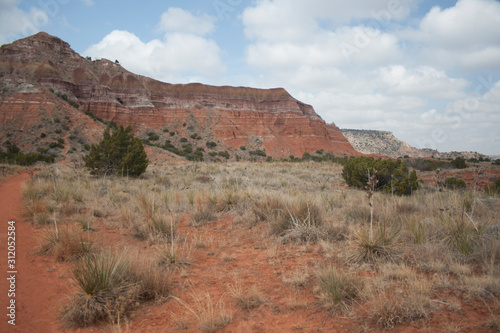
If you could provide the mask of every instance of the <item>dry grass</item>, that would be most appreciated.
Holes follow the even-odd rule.
[[[229,293],[242,311],[266,304],[277,311],[309,309],[310,300],[314,295],[331,311],[359,306],[367,310],[367,329],[388,329],[420,319],[426,319],[433,311],[434,288],[440,292],[464,295],[470,299],[481,299],[491,305],[500,295],[499,281],[500,241],[497,223],[500,212],[500,199],[487,197],[480,192],[437,191],[425,186],[409,197],[396,197],[376,192],[370,197],[373,207],[373,237],[369,232],[371,214],[364,191],[348,189],[338,190],[343,183],[340,166],[324,163],[198,163],[177,165],[173,163],[155,167],[155,175],[148,171],[142,178],[93,177],[80,170],[52,167],[44,169],[27,182],[23,190],[27,218],[46,232],[40,251],[62,260],[80,260],[91,250],[88,236],[93,234],[99,248],[108,246],[99,232],[120,229],[120,236],[134,235],[145,242],[134,241],[153,260],[133,260],[122,287],[116,287],[117,296],[108,299],[111,306],[124,306],[128,311],[115,311],[110,315],[87,315],[87,319],[77,319],[82,307],[100,313],[101,299],[91,300],[75,295],[72,301],[76,315],[66,313],[79,325],[89,325],[99,320],[123,321],[138,301],[164,301],[185,277],[197,269],[192,260],[201,256],[217,256],[214,269],[221,267],[228,270],[240,264],[232,249],[241,245],[254,247],[264,245],[274,248],[267,257],[284,289],[284,307],[273,306],[273,299],[254,286],[232,285]],[[193,285],[192,300],[183,306],[197,321],[199,330],[210,332],[224,327],[231,319],[223,303],[211,293],[202,293]],[[223,219],[225,223],[223,233],[246,232],[237,241],[220,236],[221,224],[211,224]],[[287,269],[283,262],[303,257],[303,269]],[[189,326],[189,318],[179,318],[179,327]],[[331,263],[314,271],[306,266],[321,266],[324,259]],[[360,279],[367,271],[370,278]],[[54,220],[59,228],[56,234]]]
[[[182,246],[177,243],[170,244],[164,244],[157,247],[157,260],[160,265],[164,265],[168,268],[180,268],[191,264],[191,247],[186,244],[182,245]]]
[[[307,283],[309,279],[310,275],[309,269],[305,268],[303,269],[295,270],[295,271],[289,274],[284,275],[282,279],[284,283],[289,284],[293,287],[297,288],[300,287],[304,287]]]
[[[233,314],[227,310],[223,300],[214,301],[208,292],[203,294],[198,293],[193,290],[191,295],[192,301],[192,306],[178,298],[174,298],[177,302],[181,304],[189,313],[193,315],[198,323],[198,328],[201,332],[208,333],[214,333],[218,330],[223,328],[232,322]]]
[[[216,219],[216,215],[214,209],[209,205],[199,205],[191,215],[190,217],[190,221],[189,225],[193,227],[200,227],[207,223],[214,222]]]
[[[173,287],[172,277],[172,273],[170,269],[159,266],[154,261],[148,260],[146,261],[136,258],[135,263],[130,266],[128,275],[130,276],[131,280],[137,284],[137,293],[138,299],[145,301],[153,300],[157,302],[164,300],[169,296]]]
[[[363,287],[363,281],[354,275],[346,273],[341,269],[330,265],[319,269],[315,273],[320,298],[326,308],[334,310],[340,306],[345,307],[360,297]]]
[[[387,286],[383,287],[377,282],[376,290],[371,295],[367,306],[368,316],[379,326],[386,329],[392,329],[397,325],[411,322],[418,319],[427,318],[433,310],[434,306],[431,301],[430,294],[432,287],[432,283],[424,278],[420,277],[415,273],[407,270],[403,275],[398,277],[404,279],[403,286],[399,288],[394,287],[402,283],[398,281],[392,282]],[[394,288],[396,292],[393,292]]]
[[[244,310],[248,310],[256,308],[262,305],[265,301],[264,297],[256,285],[252,285],[245,291],[243,287],[240,283],[236,283],[232,285],[228,285],[228,288],[231,295],[236,302],[239,307]]]
[[[66,225],[57,229],[53,228],[47,229],[45,235],[37,251],[38,254],[49,255],[53,256],[58,261],[64,261],[77,259],[90,253],[92,249],[92,243],[84,233],[78,228]]]

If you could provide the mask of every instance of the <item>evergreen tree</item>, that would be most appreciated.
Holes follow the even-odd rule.
[[[141,139],[133,137],[131,125],[126,128],[119,126],[110,133],[110,127],[106,128],[103,134],[103,139],[96,145],[92,145],[88,155],[84,157],[85,166],[90,169],[91,174],[97,175],[116,174],[121,175],[138,176],[144,173],[149,163]]]

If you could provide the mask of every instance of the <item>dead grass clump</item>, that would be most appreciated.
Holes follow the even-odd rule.
[[[85,215],[81,215],[76,218],[77,223],[81,226],[83,231],[92,231],[93,229],[92,227],[94,223],[94,219],[93,215],[89,214]]]
[[[167,268],[163,268],[151,260],[145,261],[136,260],[129,268],[128,277],[137,284],[137,296],[139,300],[146,301],[154,300],[155,301],[160,301],[169,296],[172,289],[172,282],[171,271]]]
[[[463,280],[462,288],[467,291],[469,297],[474,298],[496,298],[500,297],[500,277],[497,275],[484,274],[486,275],[474,276],[466,276]]]
[[[272,196],[268,195],[263,198],[255,202],[252,207],[252,211],[254,214],[257,222],[269,222],[285,214],[286,210],[285,206],[282,200],[276,196]]]
[[[134,221],[138,219],[138,217],[134,211],[128,205],[124,205],[123,207],[122,205],[118,211],[118,218],[121,223],[124,227],[130,227],[133,225]]]
[[[187,265],[191,264],[191,260],[190,257],[191,253],[191,249],[184,245],[182,247],[177,244],[173,243],[169,245],[165,244],[157,247],[157,255],[159,264],[167,267],[168,268],[180,268]]]
[[[372,296],[367,307],[369,313],[369,317],[376,322],[378,326],[388,330],[392,329],[397,325],[428,317],[434,308],[430,298],[430,292],[432,287],[432,283],[424,278],[419,277],[415,274],[412,276],[407,276],[408,280],[404,283],[402,287],[395,292],[391,291],[397,286],[393,283],[385,290],[382,288],[375,292]]]
[[[199,227],[203,225],[208,223],[213,222],[216,220],[216,215],[213,208],[211,206],[207,205],[199,205],[191,215],[190,218],[189,225],[193,227]]]
[[[146,240],[152,243],[174,242],[177,235],[177,219],[172,215],[168,216],[156,214],[149,220],[143,221],[138,220],[132,221],[131,229],[135,237],[141,240]]]
[[[360,297],[363,286],[362,280],[356,276],[349,274],[338,268],[331,265],[317,270],[315,274],[318,283],[319,295],[325,307],[334,311],[339,305],[345,307]]]
[[[284,299],[285,305],[288,309],[293,310],[305,309],[308,307],[309,303],[307,299],[304,296],[297,292],[296,292],[286,295]]]
[[[153,195],[143,193],[139,193],[137,196],[137,205],[139,209],[142,213],[146,221],[150,221],[156,214],[158,207],[158,202]]]
[[[309,271],[307,269],[300,269],[295,271],[288,275],[284,275],[282,279],[284,283],[289,284],[294,287],[296,288],[300,287],[304,287],[307,283],[309,279],[310,275]]]
[[[417,203],[404,201],[396,204],[395,207],[396,213],[402,216],[406,216],[415,214],[419,212],[421,210],[420,209]]]
[[[59,261],[64,261],[76,259],[90,253],[92,249],[92,243],[90,240],[86,239],[84,233],[80,230],[71,226],[63,226],[58,229],[51,229],[47,230],[44,238],[37,252],[39,254],[52,256]]]
[[[487,321],[485,326],[495,331],[500,332],[500,315],[492,315],[492,318]]]
[[[440,219],[447,231],[447,234],[444,239],[446,244],[460,253],[460,254],[467,255],[471,254],[480,241],[482,230],[480,229],[470,221],[467,221],[464,217],[456,218],[450,215],[443,215]]]
[[[427,219],[420,219],[416,216],[409,216],[404,219],[406,225],[412,236],[414,242],[418,245],[422,245],[426,239],[427,234],[427,230],[429,222]]]
[[[289,205],[284,204],[284,211],[276,211],[275,215],[271,217],[271,233],[279,237],[280,241],[284,243],[291,242],[316,242],[325,237],[325,232],[323,226],[323,220],[320,208],[315,203],[299,201]]]
[[[24,204],[25,210],[23,215],[30,219],[33,224],[38,225],[40,215],[47,215],[48,211],[48,206],[44,199],[38,198],[34,198],[36,199],[29,200],[25,200]],[[43,222],[46,220],[44,219],[41,221]]]
[[[232,322],[233,314],[227,310],[222,300],[214,301],[209,293],[202,295],[192,291],[193,306],[177,298],[174,299],[186,308],[185,309],[195,317],[198,323],[198,327],[201,332],[208,333],[214,333],[218,330],[223,328]]]
[[[356,223],[363,224],[370,222],[370,209],[366,207],[355,206],[355,207],[346,210],[345,215],[346,221],[348,222],[352,222]],[[377,215],[374,215],[374,220],[377,221],[378,219]]]
[[[265,301],[264,297],[261,293],[256,285],[252,285],[247,291],[244,291],[242,285],[238,283],[228,286],[230,293],[236,302],[239,307],[243,310],[248,310],[256,308],[263,304]]]

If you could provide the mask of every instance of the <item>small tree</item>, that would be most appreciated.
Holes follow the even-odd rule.
[[[467,168],[466,160],[465,159],[461,157],[457,157],[456,159],[451,162],[452,166],[458,169],[463,169]]]
[[[114,174],[138,176],[144,173],[149,163],[142,141],[138,138],[135,138],[131,132],[132,130],[131,125],[126,128],[120,126],[110,133],[110,127],[106,128],[103,134],[103,139],[96,145],[92,145],[89,154],[84,157],[85,166],[90,169],[91,174],[98,175]]]

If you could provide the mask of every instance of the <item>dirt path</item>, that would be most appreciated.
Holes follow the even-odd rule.
[[[21,216],[22,208],[22,184],[30,177],[26,172],[11,177],[0,183],[0,301],[2,312],[0,318],[0,332],[53,332],[58,330],[59,326],[57,316],[61,295],[67,294],[67,274],[61,274],[63,266],[43,257],[34,257],[33,253],[38,245],[38,231],[25,222]],[[9,221],[15,221],[15,256],[15,274],[9,274],[7,238]],[[11,319],[6,315],[11,311],[7,308],[11,300],[15,300],[15,326],[8,323]],[[10,275],[15,275],[15,295],[9,296],[10,284],[7,279]]]

